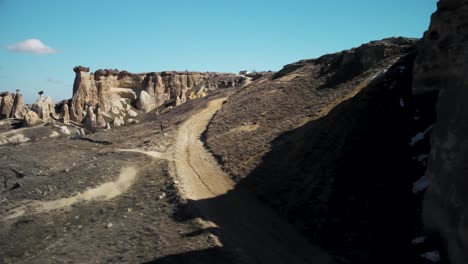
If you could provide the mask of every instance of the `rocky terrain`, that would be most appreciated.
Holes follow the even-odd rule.
[[[466,107],[465,80],[468,0],[441,0],[423,40],[399,37],[373,41],[352,49],[290,64],[277,72],[240,73],[154,72],[136,74],[117,70],[98,70],[91,74],[89,68],[77,66],[72,99],[55,102],[42,91],[34,105],[24,105],[20,91],[0,93],[0,181],[0,263],[421,263],[467,263],[468,241],[465,201]]]

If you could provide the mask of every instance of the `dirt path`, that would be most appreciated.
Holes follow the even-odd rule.
[[[86,202],[94,200],[108,200],[118,196],[130,188],[133,183],[137,173],[136,167],[127,167],[122,169],[117,180],[115,181],[105,183],[95,188],[90,189],[70,197],[47,201],[24,201],[22,205],[10,210],[7,215],[1,218],[0,222],[26,215],[32,215],[69,207],[79,202]]]
[[[203,219],[214,224],[206,224],[221,228],[221,241],[231,246],[238,248],[257,263],[331,263],[331,258],[321,250],[312,246],[304,239],[288,224],[279,219],[276,214],[248,193],[234,189],[235,185],[228,175],[221,170],[213,156],[206,150],[200,139],[201,134],[205,131],[212,117],[221,107],[226,98],[210,101],[207,108],[194,115],[180,126],[175,142],[174,153],[174,160],[177,179],[180,183],[180,191],[183,197],[193,201],[194,206],[199,210]]]

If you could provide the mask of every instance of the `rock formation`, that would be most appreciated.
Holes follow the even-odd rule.
[[[94,112],[93,107],[92,105],[88,105],[85,118],[84,119],[83,123],[86,128],[91,130],[95,130],[96,129],[97,121],[96,115]]]
[[[69,112],[69,108],[67,103],[64,103],[62,109],[62,119],[64,124],[67,125],[69,124],[70,120]]]
[[[89,68],[79,66],[74,68],[76,75],[73,90],[73,96],[71,104],[70,115],[71,120],[81,122],[84,116],[83,112],[86,108],[87,103],[100,104],[102,113],[115,112],[115,106],[122,99],[128,100],[140,110],[144,112],[148,112],[166,103],[171,102],[174,104],[186,102],[188,96],[188,91],[195,90],[197,95],[205,95],[208,91],[216,89],[235,86],[243,81],[244,77],[232,74],[205,73],[191,72],[158,72],[133,74],[125,71],[111,70],[98,70],[93,73],[89,74]],[[205,91],[205,93],[199,91]]]
[[[304,60],[284,66],[282,70],[275,74],[274,78],[279,78],[297,70],[307,65],[313,64],[320,65],[328,65],[328,67],[323,68],[320,74],[325,75],[333,73],[329,78],[326,85],[333,85],[350,79],[370,69],[386,59],[393,57],[414,44],[416,40],[414,39],[403,38],[390,38],[377,41],[373,41],[356,48],[342,52],[323,56],[317,59],[308,60]]]
[[[50,119],[51,114],[55,114],[55,110],[54,104],[50,96],[46,97],[45,96],[41,94],[37,101],[32,105],[31,110],[35,112],[36,112],[40,119],[47,121]]]
[[[97,103],[95,110],[96,120],[96,124],[97,128],[105,128],[107,123],[103,116],[100,105],[98,104]]]
[[[466,76],[468,69],[468,25],[468,0],[441,0],[438,4],[438,9],[432,16],[430,27],[420,44],[414,70],[414,78],[413,93],[418,94],[439,91],[439,97],[437,107],[437,120],[431,135],[431,152],[426,175],[429,180],[429,188],[426,193],[423,212],[425,224],[428,229],[438,233],[445,239],[452,263],[457,264],[466,263],[468,259],[468,192],[467,164],[468,150],[468,128],[467,124],[468,116],[468,110],[466,102],[468,101],[468,80]]]
[[[25,115],[23,121],[23,126],[28,127],[32,127],[38,124],[40,120],[39,116],[33,111],[28,111]]]
[[[0,106],[0,118],[9,118],[11,114],[13,108],[14,100],[14,95],[10,93],[2,93],[4,94],[1,105]]]
[[[25,114],[25,110],[26,110],[23,103],[23,99],[22,95],[18,90],[15,95],[13,104],[12,108],[11,117],[21,119]]]

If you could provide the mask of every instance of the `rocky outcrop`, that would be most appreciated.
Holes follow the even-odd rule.
[[[467,124],[468,116],[468,80],[466,76],[468,69],[468,0],[441,0],[438,4],[438,9],[432,16],[429,29],[425,34],[418,50],[414,73],[413,93],[418,94],[439,91],[439,97],[437,107],[437,120],[433,128],[431,136],[431,151],[426,176],[429,180],[429,187],[426,193],[423,212],[425,225],[429,230],[439,233],[445,240],[452,263],[457,264],[465,263],[468,259],[468,191],[467,165],[468,149],[468,128]]]
[[[13,108],[14,100],[14,95],[10,93],[3,93],[2,101],[0,107],[0,118],[8,118],[12,115],[11,114]]]
[[[333,73],[331,76],[328,76],[327,86],[334,85],[346,81],[375,66],[379,63],[400,53],[415,44],[416,40],[407,38],[400,37],[398,38],[389,38],[378,41],[373,41],[356,48],[338,53],[323,56],[317,59],[308,60],[304,60],[284,66],[282,70],[275,74],[274,78],[280,78],[301,68],[307,65],[313,64],[320,65],[328,65],[328,67],[324,68],[320,74],[324,76]]]
[[[26,109],[23,103],[23,99],[22,94],[18,91],[17,91],[14,98],[13,106],[11,114],[11,117],[14,118],[20,119],[24,117]]]
[[[83,122],[84,125],[87,129],[94,130],[96,129],[97,119],[93,109],[93,106],[91,105],[90,104],[87,108],[86,114],[85,118]]]
[[[201,96],[215,89],[235,86],[243,81],[244,77],[232,74],[205,73],[191,72],[157,72],[133,74],[125,71],[111,70],[98,70],[93,73],[89,74],[89,68],[79,66],[74,68],[76,75],[73,90],[73,96],[71,104],[70,115],[71,120],[81,122],[84,118],[86,106],[89,102],[93,105],[100,104],[102,113],[113,112],[114,105],[122,99],[128,99],[131,105],[144,112],[148,112],[167,103],[173,104],[186,102],[189,97],[193,98],[197,95]],[[192,94],[191,91],[198,91]]]
[[[96,124],[97,128],[105,128],[107,123],[104,118],[99,104],[97,104],[96,107],[95,111],[96,119]]]
[[[62,107],[62,119],[64,124],[67,125],[69,124],[70,120],[69,112],[69,108],[67,103],[64,103]]]
[[[39,116],[33,111],[28,111],[25,115],[23,121],[23,126],[28,127],[32,127],[37,125],[38,123],[39,125],[40,120]]]
[[[40,96],[36,102],[32,105],[31,110],[35,112],[41,120],[48,121],[50,118],[51,114],[55,114],[55,106],[50,96],[46,97],[42,95],[40,95]]]

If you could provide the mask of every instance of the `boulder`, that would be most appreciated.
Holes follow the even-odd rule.
[[[130,118],[127,120],[127,124],[138,124],[139,122],[139,121],[135,119]]]
[[[149,93],[145,91],[141,91],[139,96],[137,100],[137,108],[140,110],[144,111],[145,113],[149,112],[155,108],[156,108],[154,97],[152,97]]]
[[[122,116],[116,116],[114,119],[113,123],[114,127],[118,127],[123,125],[125,124],[124,120]]]
[[[128,116],[133,117],[135,117],[139,114],[135,111],[130,109],[130,110],[127,111]]]
[[[25,115],[23,121],[23,126],[28,127],[32,127],[38,125],[40,121],[40,119],[36,112],[29,110]]]

